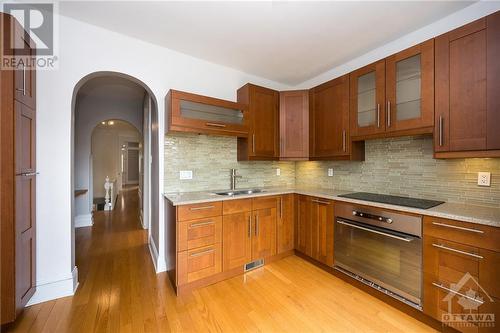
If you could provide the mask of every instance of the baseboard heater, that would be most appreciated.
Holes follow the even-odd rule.
[[[264,259],[259,259],[252,262],[245,264],[244,269],[245,272],[258,268],[264,265]]]

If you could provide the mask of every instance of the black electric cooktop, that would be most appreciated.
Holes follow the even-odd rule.
[[[425,199],[411,198],[398,196],[379,194],[363,192],[357,192],[341,195],[338,196],[342,197],[368,201],[389,204],[402,206],[423,209],[428,209],[439,205],[445,202],[443,201],[429,200]]]

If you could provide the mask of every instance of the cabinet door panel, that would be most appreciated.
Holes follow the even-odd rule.
[[[298,196],[296,201],[297,205],[297,220],[295,238],[295,249],[307,255],[312,256],[311,237],[311,203],[309,198],[305,196]]]
[[[204,278],[214,275],[218,273],[222,272],[222,247],[221,243],[191,250],[180,252],[178,254],[178,286],[185,284]]]
[[[497,12],[487,17],[487,85],[487,149],[500,149],[500,98],[497,97],[500,90],[500,12]]]
[[[294,207],[294,194],[288,194],[281,196],[280,201],[278,222],[277,229],[277,253],[285,252],[294,249]]]
[[[329,266],[333,266],[333,225],[334,221],[333,210],[333,204],[329,201],[312,199],[311,219],[312,239],[312,257],[317,260]]]
[[[350,73],[350,128],[352,136],[362,136],[383,133],[385,130],[386,118],[385,109],[385,60],[381,60]]]
[[[252,227],[251,212],[243,212],[245,213],[232,214],[223,216],[223,242],[224,246],[223,251],[223,268],[225,272],[234,268],[241,267],[252,260]]]
[[[403,130],[414,129],[433,126],[434,122],[434,41],[433,39],[400,52],[386,59],[386,95],[388,111],[388,120],[386,126],[388,132]]]
[[[306,89],[301,91],[290,91],[280,92],[280,158],[291,159],[291,158],[306,159],[309,157],[309,93]]]
[[[485,20],[481,19],[456,30],[435,38],[436,50],[436,76],[435,151],[462,151],[485,150],[487,146],[487,106],[486,101],[487,95],[487,44]]]
[[[21,63],[14,73],[14,77],[15,99],[34,110],[36,109],[36,70]],[[16,20],[14,29],[15,33],[14,39],[15,47],[14,52],[16,56],[25,57],[35,57],[36,55],[35,44],[24,30],[20,24]]]
[[[347,75],[323,84],[312,89],[311,100],[312,105],[310,119],[312,158],[322,158],[349,155],[350,148],[349,131],[349,80]]]
[[[253,232],[254,232],[252,240],[252,260],[255,260],[268,257],[276,254],[276,208],[270,208],[266,209],[261,209],[253,212],[254,228]]]

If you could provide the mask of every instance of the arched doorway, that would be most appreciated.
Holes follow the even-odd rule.
[[[159,229],[159,160],[158,115],[157,102],[152,92],[146,84],[133,77],[122,73],[112,72],[95,72],[84,77],[75,85],[72,102],[72,126],[71,130],[72,144],[72,171],[71,175],[72,191],[75,195],[72,199],[72,265],[75,266],[75,226],[92,225],[92,214],[94,194],[94,187],[92,169],[91,136],[96,125],[115,120],[127,122],[133,125],[141,134],[142,143],[143,187],[141,198],[142,202],[140,216],[143,227],[148,230],[150,240],[152,230]],[[76,196],[77,190],[84,194]]]

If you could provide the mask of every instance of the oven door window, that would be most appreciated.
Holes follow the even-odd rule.
[[[337,218],[335,225],[335,264],[406,298],[420,305],[421,293],[422,242],[420,238],[357,222]]]

